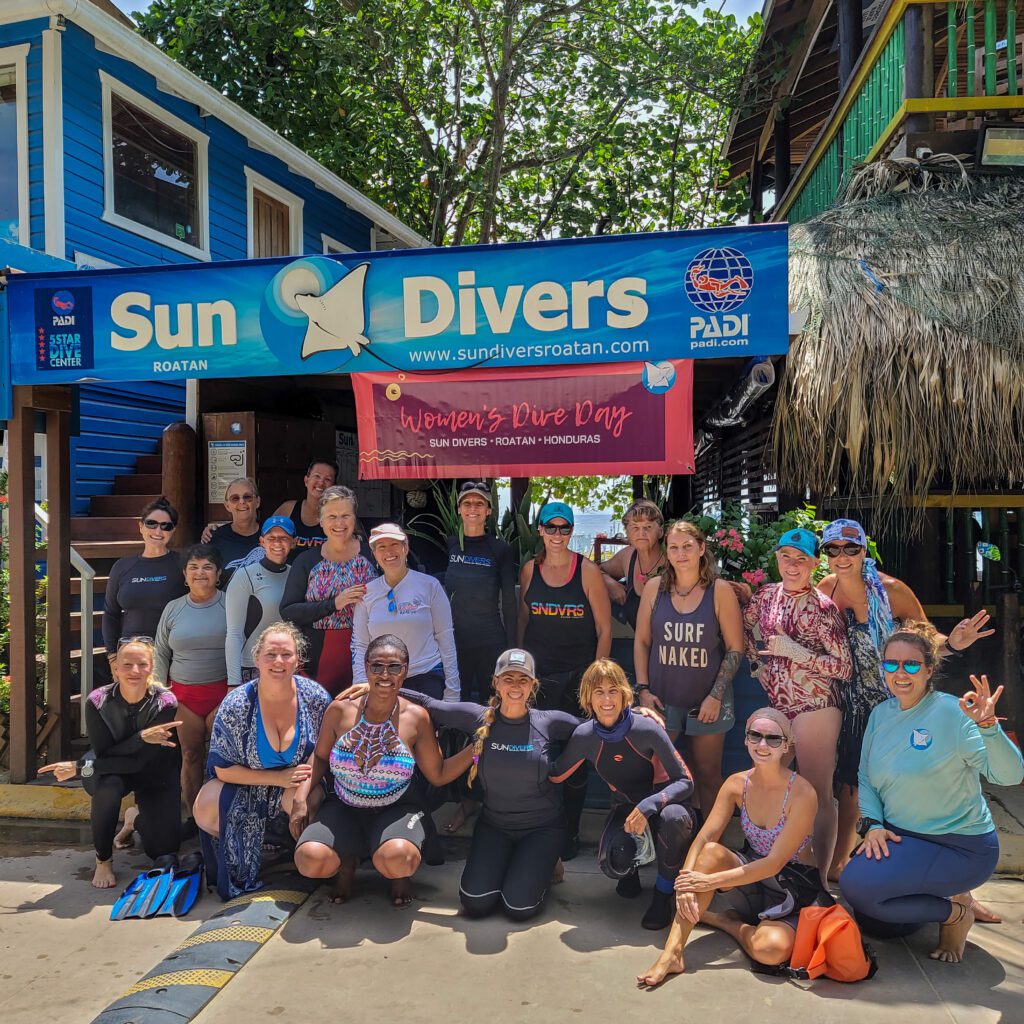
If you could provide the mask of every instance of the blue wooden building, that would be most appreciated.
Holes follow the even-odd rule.
[[[109,0],[4,0],[0,5],[0,264],[19,270],[56,269],[62,260],[83,268],[146,266],[187,262],[421,246],[428,243],[403,223],[145,41]],[[77,386],[72,459],[73,515],[110,514],[101,502],[114,491],[115,477],[148,468],[142,460],[154,458],[162,430],[168,423],[190,416],[190,385],[147,382],[132,385],[88,384]]]

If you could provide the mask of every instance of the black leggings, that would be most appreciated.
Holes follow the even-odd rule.
[[[482,917],[496,910],[500,904],[512,920],[527,920],[539,913],[545,901],[553,870],[559,858],[566,836],[566,829],[560,823],[529,829],[501,829],[481,819],[474,830],[471,847],[460,884],[460,900],[467,917]]]
[[[461,700],[487,704],[491,696],[493,675],[498,656],[504,649],[504,638],[468,638],[456,635],[456,644],[461,685]]]
[[[578,687],[583,669],[546,675],[541,678],[535,706],[543,710],[561,710],[577,716],[581,714],[578,696]],[[585,760],[562,785],[563,805],[569,836],[578,836],[587,793],[590,765]]]
[[[681,868],[695,831],[693,817],[684,805],[670,804],[648,820],[654,840],[658,874],[668,880],[673,880]],[[624,830],[624,823],[633,810],[633,806],[620,804],[613,807],[606,820],[598,848],[599,865],[606,876],[620,880],[633,870],[637,847],[635,837]]]
[[[133,792],[139,813],[136,824],[146,855],[153,859],[166,854],[177,853],[180,843],[181,794],[179,774],[169,778],[140,773],[123,775],[109,774],[97,775],[83,780],[83,786],[91,797],[91,826],[97,859],[103,861],[110,860],[123,798]]]

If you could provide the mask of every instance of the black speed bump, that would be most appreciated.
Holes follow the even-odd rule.
[[[92,1024],[183,1024],[193,1019],[277,931],[306,900],[314,886],[299,875],[276,880],[277,887],[243,895],[226,903],[188,938],[182,942],[145,976],[133,985],[93,1020]]]

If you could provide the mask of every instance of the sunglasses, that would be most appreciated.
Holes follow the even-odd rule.
[[[765,734],[755,730],[747,730],[745,735],[746,741],[756,746],[762,741],[766,742],[770,748],[779,748],[785,741],[785,736],[778,734]]]
[[[159,529],[165,532],[172,532],[175,528],[175,524],[169,521],[162,521],[149,518],[142,520],[142,525],[148,529]]]
[[[545,524],[541,528],[547,535],[552,536],[559,534],[562,536],[570,536],[573,531],[573,526],[569,525],[564,525],[560,526],[556,525]]]
[[[397,679],[408,667],[402,663],[392,663],[374,662],[367,666],[368,670],[372,675],[379,676],[386,674]]]
[[[387,593],[388,604],[387,609],[390,613],[395,613],[397,608],[394,590],[392,587]]]
[[[923,666],[922,662],[918,660],[905,660],[901,661],[897,660],[886,659],[881,661],[882,670],[889,674],[895,674],[901,667],[908,675],[915,675],[919,673]]]
[[[236,504],[244,502],[252,502],[255,496],[251,493],[246,493],[239,495],[237,494],[228,496],[227,501],[230,504]]]
[[[864,549],[859,545],[847,543],[848,544],[827,544],[822,547],[822,551],[828,558],[834,558],[841,555],[856,556]]]
[[[118,650],[131,643],[139,642],[151,645],[155,644],[154,637],[147,635],[131,635],[118,638]]]

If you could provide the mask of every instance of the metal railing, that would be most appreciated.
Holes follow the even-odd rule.
[[[72,546],[70,550],[70,563],[78,572],[81,579],[80,598],[81,617],[80,638],[81,663],[80,672],[80,725],[83,736],[85,732],[85,706],[87,698],[92,689],[94,645],[93,641],[94,585],[96,571]],[[39,525],[45,541],[49,523],[48,513],[38,504],[34,504],[34,519]],[[48,634],[47,639],[48,650],[51,640]]]

